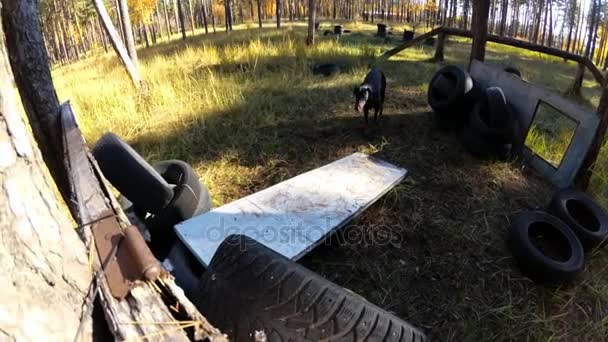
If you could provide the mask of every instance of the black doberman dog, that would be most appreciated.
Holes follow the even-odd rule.
[[[368,114],[370,109],[374,109],[374,122],[378,121],[378,114],[383,115],[383,105],[385,97],[386,85],[386,79],[384,74],[380,70],[373,68],[366,76],[363,83],[354,89],[355,101],[355,110],[358,112],[364,111],[365,123],[368,124]]]

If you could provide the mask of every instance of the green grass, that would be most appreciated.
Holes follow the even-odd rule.
[[[318,247],[301,261],[308,267],[427,331],[436,340],[458,341],[515,340],[550,341],[601,341],[608,337],[608,256],[604,251],[593,254],[578,282],[561,288],[548,288],[532,284],[514,267],[504,240],[510,216],[520,211],[544,206],[552,190],[535,174],[506,163],[479,161],[467,155],[455,138],[436,131],[426,103],[427,82],[440,65],[423,62],[433,56],[432,48],[416,46],[379,65],[387,74],[389,87],[382,125],[366,136],[361,131],[362,118],[353,112],[352,88],[361,82],[373,57],[394,46],[372,38],[373,25],[346,24],[357,31],[336,43],[332,37],[320,37],[316,47],[304,47],[304,23],[278,30],[238,27],[234,32],[198,35],[185,41],[168,41],[139,51],[144,92],[135,91],[113,55],[99,55],[53,71],[60,98],[72,101],[88,143],[94,143],[106,130],[122,136],[150,161],[174,158],[189,161],[209,188],[216,206],[227,203],[356,151],[370,153],[410,169],[410,176],[346,229],[360,237],[388,229],[401,238],[398,243],[383,247],[358,240]],[[487,62],[518,67],[525,78],[564,93],[576,72],[574,64],[528,52],[489,44]],[[466,64],[471,46],[467,40],[455,39],[446,46],[446,63]],[[341,74],[327,78],[310,74],[311,64],[326,61],[338,61],[346,66]],[[597,105],[600,88],[586,78],[583,91],[585,105]],[[594,182],[606,190],[599,177]],[[598,171],[608,175],[608,166]]]

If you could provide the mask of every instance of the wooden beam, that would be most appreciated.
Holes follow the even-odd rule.
[[[602,73],[589,58],[551,47],[544,46],[526,41],[494,35],[487,35],[486,40],[494,43],[511,46],[550,55],[579,63],[585,66],[591,73],[596,81],[602,86],[605,84],[605,78]],[[470,31],[456,28],[446,27],[439,27],[408,42],[402,44],[384,53],[380,58],[387,59],[425,39],[444,33],[446,37],[450,35],[459,36],[467,38],[473,38],[473,33]]]
[[[596,131],[594,138],[577,175],[575,182],[577,186],[584,190],[588,189],[595,165],[605,140],[606,134],[608,130],[608,87],[604,86],[602,92],[597,112],[600,117],[600,122]]]
[[[486,43],[488,34],[487,31],[490,4],[489,0],[473,0],[472,29],[473,40],[470,57],[470,60],[475,59],[483,62],[485,58]]]
[[[565,51],[556,48],[544,46],[526,41],[516,39],[512,38],[494,35],[487,35],[487,41],[491,42],[515,47],[550,55],[583,64],[592,74],[598,83],[603,86],[605,79],[602,73],[589,58]],[[441,29],[448,35],[453,35],[471,38],[473,35],[471,31],[454,28],[446,28]]]
[[[439,27],[417,37],[410,41],[404,43],[384,53],[380,58],[383,59],[388,59],[398,53],[410,47],[436,35],[442,32],[443,28]]]
[[[584,77],[585,68],[584,64],[579,62],[577,65],[577,70],[575,76],[574,81],[568,92],[574,95],[579,96],[581,95],[581,90]]]
[[[439,33],[438,38],[436,45],[436,50],[433,59],[434,62],[440,62],[444,61],[444,50],[446,39],[446,35],[444,32],[440,32],[442,33]]]

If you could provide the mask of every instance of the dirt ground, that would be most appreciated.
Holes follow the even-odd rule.
[[[165,44],[140,55],[145,68],[184,67],[184,80],[175,81],[177,72],[167,68],[167,78],[158,80],[157,92],[171,100],[181,94],[184,104],[166,107],[121,94],[121,101],[97,102],[100,97],[76,96],[75,103],[85,112],[102,107],[106,116],[89,114],[84,120],[92,142],[106,130],[118,132],[149,160],[182,159],[194,165],[219,206],[360,150],[410,170],[408,177],[329,242],[313,250],[300,261],[303,265],[424,330],[434,341],[608,341],[608,253],[600,250],[588,256],[586,269],[573,284],[557,288],[537,285],[523,276],[514,265],[505,240],[510,218],[518,212],[544,208],[554,190],[532,171],[518,163],[479,160],[467,154],[454,135],[436,130],[431,112],[426,103],[426,88],[431,76],[441,65],[422,62],[433,54],[431,48],[416,47],[379,66],[387,73],[389,87],[383,120],[369,135],[362,131],[363,118],[352,111],[352,87],[364,78],[369,55],[388,47],[375,40],[369,30],[349,36],[338,45],[318,44],[326,47],[308,55],[304,47],[290,49],[291,41],[303,41],[304,30],[282,35],[270,28],[254,34],[283,47],[275,56],[266,53],[272,46],[250,47],[252,71],[244,70],[241,59],[229,60],[253,35],[249,32],[200,36],[185,49],[180,43]],[[488,62],[499,64],[516,64],[535,83],[565,86],[577,66],[514,51],[501,51],[489,46]],[[333,78],[311,77],[307,62],[341,60],[352,66]],[[463,65],[471,48],[466,42],[450,42],[445,49],[448,62]],[[197,69],[200,55],[205,53],[202,43],[228,47],[218,52],[219,64]],[[211,93],[224,102],[211,108],[186,102],[204,98]],[[73,97],[80,89],[67,82],[65,93]],[[92,85],[108,82],[103,75],[90,79]],[[107,115],[109,107],[119,113],[114,120]],[[124,99],[131,99],[132,107],[123,108]],[[213,85],[208,76],[223,77]],[[182,86],[187,82],[194,84],[189,89]]]

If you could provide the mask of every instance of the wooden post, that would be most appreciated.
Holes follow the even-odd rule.
[[[485,58],[485,53],[487,37],[487,30],[489,11],[490,4],[488,0],[473,0],[473,11],[472,28],[473,40],[470,58],[471,61],[475,59],[483,62]]]
[[[581,63],[578,63],[576,74],[574,80],[574,82],[571,87],[568,91],[570,93],[577,96],[581,96],[581,89],[584,77],[585,67],[585,65]]]
[[[586,190],[588,189],[593,172],[593,170],[601,149],[604,143],[605,137],[608,130],[608,87],[604,84],[597,112],[600,117],[600,122],[591,145],[587,152],[585,158],[577,175],[575,182],[581,189]]]
[[[444,47],[446,39],[446,34],[442,32],[438,35],[438,39],[436,45],[436,50],[433,59],[434,62],[440,62],[444,61]]]

